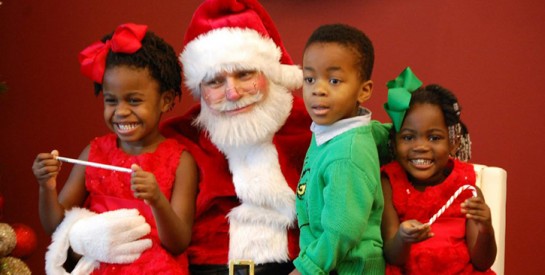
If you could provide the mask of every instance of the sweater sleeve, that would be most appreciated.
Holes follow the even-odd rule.
[[[391,123],[381,123],[377,121],[373,120],[370,124],[371,125],[372,133],[377,149],[379,156],[380,165],[384,165],[392,161],[393,157],[390,149],[388,144],[390,132],[392,125]]]
[[[328,274],[331,270],[335,269],[344,256],[360,243],[366,230],[373,203],[373,199],[377,186],[371,183],[366,172],[349,160],[339,160],[333,162],[326,167],[323,177],[325,182],[324,195],[324,204],[321,217],[323,232],[302,251],[294,262],[297,270],[304,274]]]

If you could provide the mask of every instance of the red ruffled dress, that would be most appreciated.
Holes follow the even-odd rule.
[[[86,206],[89,210],[99,213],[125,208],[136,208],[151,227],[151,232],[148,236],[153,242],[152,247],[142,253],[138,259],[130,264],[113,264],[101,263],[99,268],[94,270],[92,274],[189,274],[188,270],[186,253],[174,256],[167,252],[161,245],[151,208],[141,200],[134,197],[130,187],[130,174],[91,167],[86,167],[86,187],[89,193]],[[136,163],[146,171],[152,171],[156,178],[162,193],[170,200],[176,172],[181,154],[186,148],[173,139],[167,139],[161,143],[153,153],[146,153],[136,156],[128,155],[117,147],[117,138],[115,134],[110,134],[105,136],[96,138],[90,143],[89,161],[129,168],[131,164]]]
[[[471,190],[464,190],[432,225],[435,236],[429,239],[411,246],[410,255],[405,265],[401,267],[387,265],[386,274],[495,274],[491,269],[484,272],[475,270],[470,261],[470,257],[465,237],[466,223],[465,215],[461,211],[460,203],[472,196]],[[461,186],[466,185],[475,186],[476,177],[473,166],[469,164],[454,159],[452,171],[445,181],[437,185],[428,187],[423,192],[415,189],[409,181],[405,172],[399,163],[393,162],[382,167],[382,173],[386,174],[390,180],[392,191],[392,198],[394,206],[401,222],[413,219],[425,223],[438,211]]]

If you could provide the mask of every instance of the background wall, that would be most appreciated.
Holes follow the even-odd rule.
[[[376,53],[374,94],[368,106],[374,113],[375,118],[384,121],[389,120],[381,107],[386,98],[385,83],[409,64],[425,83],[439,83],[455,92],[462,103],[462,116],[472,132],[474,162],[503,167],[508,171],[507,231],[506,246],[506,274],[536,274],[542,271],[540,263],[544,255],[545,238],[540,235],[545,224],[543,220],[545,183],[542,140],[545,133],[545,94],[542,87],[545,59],[545,2],[540,0],[515,1],[499,0],[494,1],[356,0],[335,1],[303,0],[261,0],[276,22],[288,50],[297,63],[301,62],[302,48],[311,31],[323,23],[343,22],[359,27],[367,33],[374,42]],[[174,46],[177,52],[181,51],[184,32],[199,1],[149,1],[145,0],[91,1],[60,1],[0,0],[0,82],[6,82],[10,89],[0,96],[0,191],[6,198],[3,222],[28,224],[34,228],[39,238],[38,250],[25,260],[35,274],[43,273],[43,258],[49,239],[40,226],[37,209],[38,187],[30,168],[37,153],[58,149],[63,156],[76,157],[92,137],[106,133],[107,129],[103,124],[101,98],[94,98],[92,84],[79,73],[77,54],[85,47],[124,22],[144,23]],[[180,115],[194,102],[187,95],[169,116]],[[65,164],[60,181],[66,180],[70,166]]]

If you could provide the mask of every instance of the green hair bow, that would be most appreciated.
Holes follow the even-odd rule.
[[[408,66],[400,73],[398,77],[393,80],[388,81],[386,85],[388,89],[388,99],[384,106],[385,109],[392,121],[396,130],[399,131],[410,102],[412,93],[420,87],[422,83],[416,76]]]

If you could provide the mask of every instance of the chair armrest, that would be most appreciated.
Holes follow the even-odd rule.
[[[498,167],[484,166],[480,166],[475,169],[481,169],[480,174],[480,184],[478,185],[481,189],[487,204],[491,208],[492,222],[494,228],[497,247],[497,256],[492,268],[497,274],[504,274],[505,250],[506,215],[506,198],[507,176],[506,170]]]

